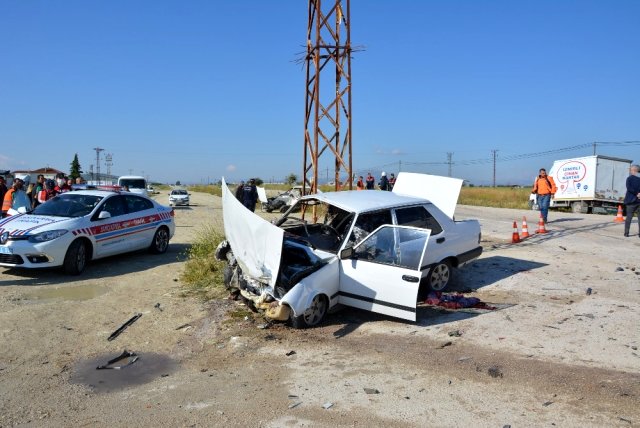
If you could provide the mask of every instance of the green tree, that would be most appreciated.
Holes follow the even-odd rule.
[[[70,172],[69,177],[75,181],[76,178],[81,176],[82,172],[77,153],[76,153],[70,165]]]
[[[288,185],[292,186],[293,185],[297,182],[298,178],[297,178],[296,174],[292,173],[285,178],[285,181]]]
[[[176,186],[180,186],[181,185],[181,181],[179,180],[177,180],[175,184]]]
[[[261,178],[257,177],[254,179],[255,181],[256,186],[259,186],[263,184],[264,182]]]

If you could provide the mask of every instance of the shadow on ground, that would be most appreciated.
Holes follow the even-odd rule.
[[[0,279],[0,286],[33,286],[71,284],[82,281],[112,277],[149,270],[161,265],[170,265],[179,262],[185,258],[186,251],[191,247],[187,244],[170,244],[166,253],[158,255],[151,254],[144,250],[113,256],[89,262],[84,272],[77,276],[67,275],[59,268],[33,269],[5,269]],[[11,275],[10,279],[6,275]]]

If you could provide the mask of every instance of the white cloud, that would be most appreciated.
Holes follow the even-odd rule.
[[[235,172],[237,168],[236,167],[235,165],[231,164],[227,166],[226,169],[227,172]]]

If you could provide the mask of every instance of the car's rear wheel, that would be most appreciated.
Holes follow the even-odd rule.
[[[447,260],[443,260],[433,266],[429,272],[427,282],[429,288],[434,291],[442,291],[446,289],[451,282],[452,272],[451,264]]]
[[[65,273],[72,275],[79,275],[85,269],[87,261],[87,245],[81,240],[76,240],[70,245],[65,256],[64,263],[63,265]]]
[[[166,252],[168,248],[169,242],[169,230],[165,227],[161,227],[156,231],[152,242],[150,247],[150,251],[155,254],[161,254]]]
[[[325,295],[318,294],[314,297],[310,306],[300,316],[294,316],[292,312],[291,323],[294,328],[301,329],[318,325],[324,318],[328,310],[328,301]]]

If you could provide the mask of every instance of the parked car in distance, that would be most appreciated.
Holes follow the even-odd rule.
[[[190,195],[187,190],[181,189],[173,189],[169,194],[169,206],[176,206],[180,205],[189,206],[190,202]]]
[[[33,211],[12,216],[0,221],[0,266],[16,268],[44,268],[61,266],[69,274],[80,274],[90,260],[147,248],[157,254],[166,252],[175,230],[173,210],[141,195],[124,192],[97,190],[81,190],[63,193],[38,206]]]
[[[349,191],[320,193],[303,197],[273,224],[246,210],[223,184],[223,211],[226,241],[220,244],[216,252],[217,257],[228,262],[225,274],[226,285],[231,288],[238,288],[242,296],[258,308],[265,309],[267,317],[277,320],[290,320],[294,327],[316,326],[331,308],[338,303],[415,321],[417,296],[430,290],[442,291],[450,284],[453,268],[459,268],[482,254],[480,224],[475,220],[456,221],[453,216],[462,180],[419,174],[400,173],[393,191]]]

